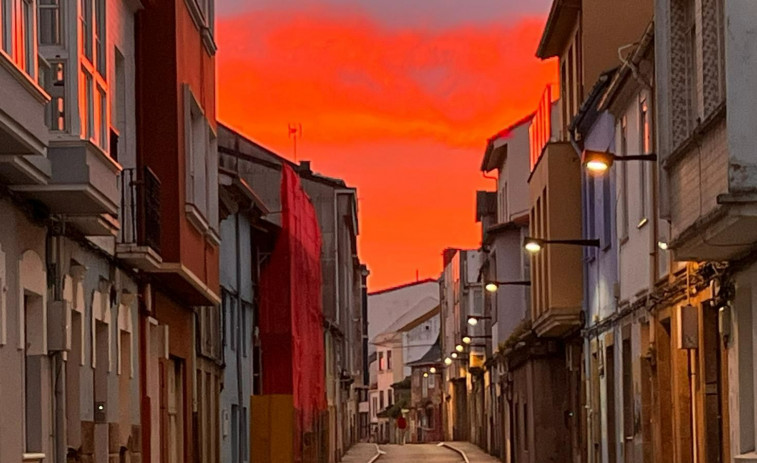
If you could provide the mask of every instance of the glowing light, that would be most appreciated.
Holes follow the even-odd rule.
[[[669,245],[667,242],[659,241],[658,240],[658,245],[659,249],[664,250],[669,250]]]
[[[525,244],[525,248],[528,252],[533,253],[537,253],[541,251],[542,249],[542,243],[538,240],[533,239],[529,239]]]
[[[446,357],[444,360],[445,365],[451,365],[452,363],[452,359],[450,357]]]
[[[602,174],[610,168],[614,159],[614,155],[606,152],[598,151],[585,150],[582,155],[582,162],[587,169],[592,172],[598,174]]]
[[[458,354],[457,352],[453,352],[452,354],[451,352],[451,356],[453,359],[457,359],[458,358]]]
[[[464,336],[462,339],[463,343],[468,344],[470,344],[472,340],[471,339],[469,336]]]
[[[431,367],[429,370],[429,371],[431,374],[435,374],[437,371],[438,370],[434,367]]]
[[[428,372],[424,372],[423,375],[424,378],[426,378],[430,375],[429,374]]]
[[[460,344],[459,344],[455,346],[456,351],[459,352],[463,352],[464,348],[464,346]]]
[[[597,173],[602,173],[609,169],[609,165],[607,163],[600,161],[590,161],[586,163],[586,168],[591,171]]]
[[[498,285],[495,283],[487,283],[485,287],[486,291],[493,293],[495,293],[498,289]]]
[[[469,317],[467,321],[470,326],[476,326],[478,323],[478,319],[475,317]]]

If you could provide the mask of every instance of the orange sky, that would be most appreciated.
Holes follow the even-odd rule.
[[[479,168],[487,137],[534,110],[545,84],[556,80],[556,64],[539,62],[534,55],[546,15],[514,14],[493,20],[432,22],[392,24],[361,10],[309,3],[304,8],[259,8],[246,12],[242,6],[218,20],[218,103],[220,120],[291,159],[292,145],[287,134],[288,123],[302,123],[303,135],[298,148],[299,159],[311,160],[315,171],[340,178],[358,189],[361,226],[360,255],[372,271],[368,286],[374,290],[416,279],[440,275],[441,253],[445,247],[478,247],[481,229],[475,221],[475,190],[494,187],[492,181],[483,179]]]

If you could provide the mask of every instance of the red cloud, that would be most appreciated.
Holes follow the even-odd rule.
[[[387,286],[413,277],[418,268],[424,277],[438,275],[441,249],[447,246],[477,246],[479,233],[473,218],[475,189],[492,186],[482,182],[478,168],[487,137],[533,110],[545,85],[556,78],[556,64],[538,61],[533,55],[544,23],[540,18],[522,20],[515,24],[491,24],[440,30],[386,28],[357,13],[338,14],[320,9],[298,13],[262,12],[219,20],[218,90],[220,119],[285,154],[291,151],[286,129],[289,122],[302,122],[304,129],[302,156],[314,160],[315,169],[343,178],[359,188],[362,221],[361,252],[372,270],[371,287]]]

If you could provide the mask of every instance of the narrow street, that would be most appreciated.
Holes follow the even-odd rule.
[[[409,444],[405,445],[379,445],[380,450],[384,453],[375,461],[379,463],[412,463],[416,462],[439,463],[459,463],[465,461],[461,455],[450,448],[436,444]],[[369,463],[376,455],[376,444],[356,444],[343,459],[343,463]],[[466,442],[455,442],[448,444],[466,453],[470,463],[488,463],[497,462],[497,459],[486,454],[474,445]]]

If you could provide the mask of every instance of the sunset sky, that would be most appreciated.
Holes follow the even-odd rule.
[[[218,119],[286,157],[293,158],[292,144],[287,134],[288,123],[302,123],[303,135],[298,147],[298,160],[311,160],[314,171],[342,179],[358,189],[361,228],[359,252],[371,271],[369,287],[373,291],[419,278],[439,277],[444,247],[478,247],[481,227],[475,221],[475,190],[493,188],[493,181],[484,179],[479,169],[487,138],[535,109],[545,84],[556,81],[556,64],[540,62],[533,56],[552,0],[225,0],[218,3]]]

